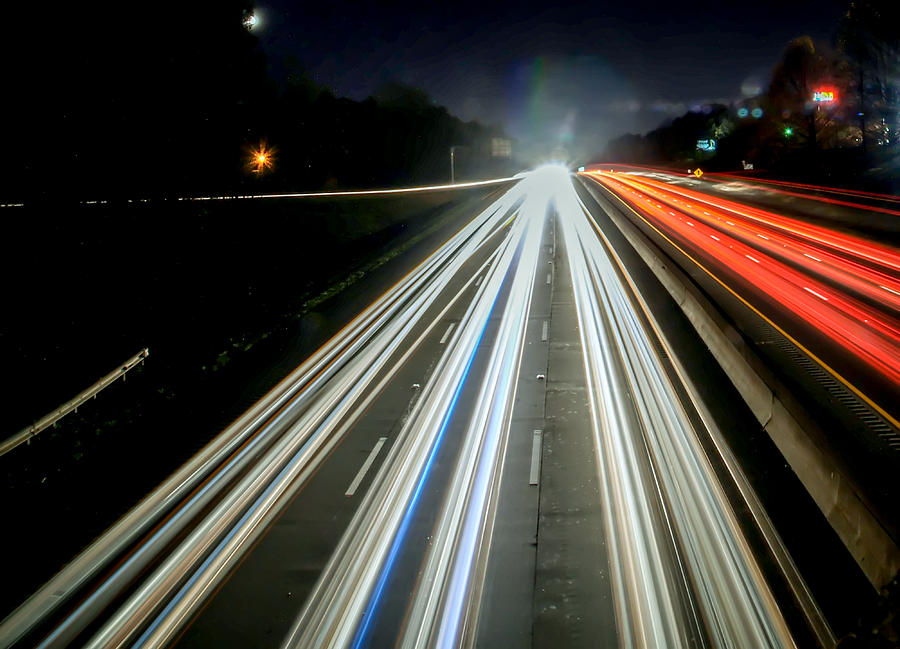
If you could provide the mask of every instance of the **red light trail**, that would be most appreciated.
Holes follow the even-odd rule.
[[[900,254],[897,250],[825,228],[731,201],[711,197],[703,193],[676,187],[651,179],[618,175],[616,179],[640,192],[710,225],[784,260],[802,267],[807,271],[831,282],[843,286],[880,304],[900,311]]]
[[[900,385],[900,320],[889,312],[900,313],[900,252],[862,239],[759,209],[646,178],[599,171],[590,174],[649,219],[650,223],[689,250],[713,261],[730,275],[742,278],[786,311],[796,315],[887,378],[895,385]]]
[[[775,185],[811,191],[855,196],[887,202],[900,203],[900,196],[862,191],[861,190],[843,189],[786,181],[768,179],[750,178],[754,183],[754,187],[768,191],[780,191],[772,187],[767,187],[762,185]],[[724,178],[740,181],[748,180],[747,177],[736,174],[714,172],[706,175],[713,180]],[[803,194],[803,198],[817,198]],[[853,205],[865,209],[864,205]]]

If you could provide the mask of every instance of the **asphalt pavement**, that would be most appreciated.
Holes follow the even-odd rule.
[[[287,634],[301,604],[308,597],[369,486],[395,442],[423,386],[427,383],[475,292],[486,270],[482,267],[496,246],[499,235],[476,256],[471,257],[443,289],[447,299],[458,298],[445,312],[446,302],[436,303],[416,324],[410,337],[426,336],[419,347],[401,364],[389,363],[383,374],[391,378],[315,474],[301,488],[290,505],[200,614],[191,622],[177,644],[181,646],[261,647],[278,645]],[[427,539],[458,448],[459,430],[450,429],[440,450],[408,536],[418,541],[418,554]],[[394,625],[385,621],[379,632],[386,634],[395,632],[415,571],[415,551],[409,550],[413,557],[399,563],[413,568],[395,578],[405,585],[390,588],[385,607],[393,612]],[[474,394],[462,393],[457,407],[464,411],[470,408]],[[366,462],[381,439],[385,438],[371,464]],[[476,373],[482,368],[477,357],[472,368]],[[359,475],[353,495],[346,493]],[[484,335],[489,341],[492,330]]]
[[[94,606],[95,595],[80,604],[69,630],[53,632],[43,646],[61,646],[76,637],[87,646],[351,647],[379,646],[580,647],[615,645],[670,646],[804,646],[813,640],[805,609],[794,597],[804,577],[838,633],[853,626],[846,599],[851,595],[862,608],[873,596],[844,548],[673,300],[606,215],[627,212],[608,193],[552,167],[536,170],[505,191],[352,321],[223,435],[220,465],[104,579],[127,581],[127,587]],[[767,508],[801,576],[789,578],[772,545],[772,536],[747,501],[747,489],[719,450],[723,439],[739,459],[751,488]]]
[[[892,265],[898,253],[888,245],[820,225],[837,207],[821,202],[814,192],[803,200],[796,195],[808,190],[793,188],[790,196],[765,192],[769,204],[780,203],[786,214],[738,207],[736,212],[722,212],[723,225],[732,225],[727,214],[748,215],[761,223],[775,223],[791,235],[780,243],[772,229],[749,230],[749,239],[729,238],[735,228],[699,230],[716,216],[724,185],[643,169],[617,175],[651,183],[647,188],[671,184],[674,194],[625,195],[629,205],[622,212],[708,295],[765,364],[761,370],[797,418],[804,422],[822,447],[829,449],[837,464],[858,486],[869,507],[878,513],[883,525],[897,536],[897,482],[893,478],[900,465],[900,431],[897,426],[900,386],[894,373],[900,349],[897,333],[898,314],[893,285],[897,277]],[[833,244],[834,255],[801,248],[808,225],[810,241]],[[856,255],[858,250],[864,253],[841,274],[834,273],[831,264],[841,264],[841,255]],[[843,218],[849,221],[871,213],[869,204],[861,204],[855,213],[841,205]],[[745,192],[761,193],[742,181],[733,181],[742,206]],[[695,202],[692,211],[681,212],[691,200],[703,200],[703,195],[711,198],[700,213]],[[723,248],[727,242],[739,255],[725,258],[712,247]],[[788,297],[776,283],[783,279],[797,291]],[[665,208],[651,214],[644,211],[655,208],[660,197]],[[607,205],[616,210],[625,204],[614,198]],[[659,215],[674,215],[670,223],[659,221]],[[600,187],[590,181],[590,192],[596,195]],[[858,345],[873,345],[868,353]],[[730,197],[724,208],[733,209]]]

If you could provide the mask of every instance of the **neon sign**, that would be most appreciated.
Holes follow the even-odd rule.
[[[835,95],[834,91],[828,90],[818,90],[813,92],[813,100],[817,102],[831,102],[835,101]]]

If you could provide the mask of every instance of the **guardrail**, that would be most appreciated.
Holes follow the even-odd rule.
[[[95,398],[98,393],[120,378],[124,380],[127,372],[143,362],[149,355],[149,350],[145,348],[127,360],[122,364],[72,399],[62,404],[52,412],[0,443],[0,457],[23,443],[29,442],[31,438],[47,428],[54,426],[62,418],[72,412],[76,412],[79,406],[91,398]]]

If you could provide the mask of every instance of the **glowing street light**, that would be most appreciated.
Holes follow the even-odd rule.
[[[275,148],[269,147],[264,140],[257,147],[250,150],[247,162],[247,170],[251,173],[261,175],[274,168],[275,156]]]

